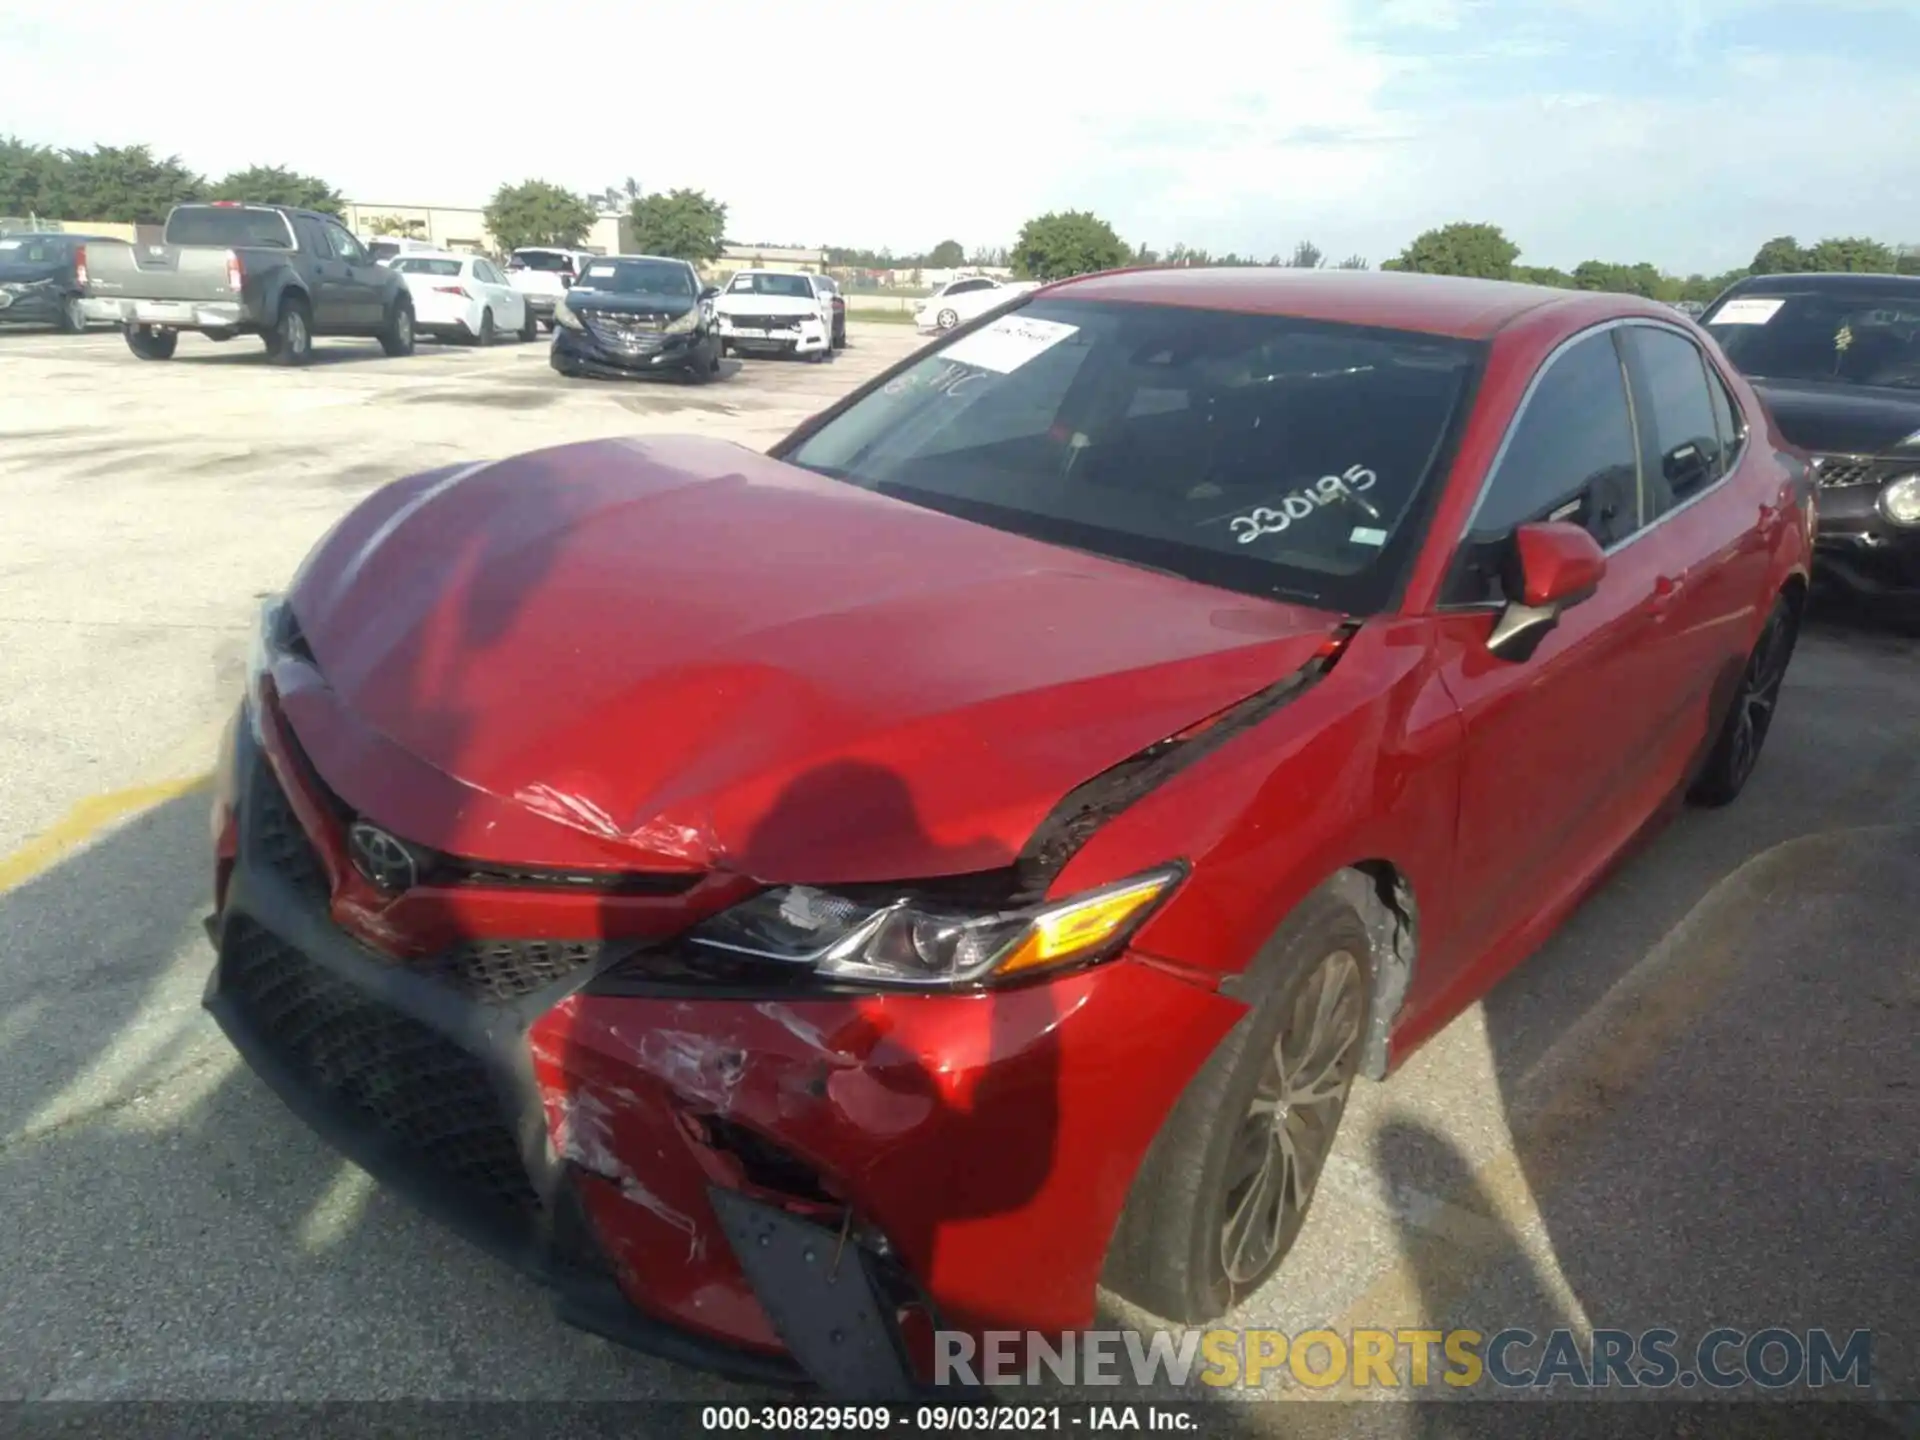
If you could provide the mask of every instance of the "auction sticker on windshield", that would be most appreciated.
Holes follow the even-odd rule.
[[[1730,301],[1712,317],[1711,324],[1740,324],[1763,325],[1769,322],[1785,303],[1782,299],[1738,298]]]
[[[1079,327],[1051,321],[1008,316],[950,345],[942,354],[942,358],[1002,374],[1010,373],[1076,333]]]
[[[612,277],[617,272],[613,265],[591,265],[585,273],[588,278],[605,278]]]

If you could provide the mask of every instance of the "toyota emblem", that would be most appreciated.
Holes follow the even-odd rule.
[[[350,854],[356,870],[379,890],[391,894],[407,890],[418,882],[418,863],[411,848],[390,833],[364,820],[359,820],[351,826],[348,836]]]

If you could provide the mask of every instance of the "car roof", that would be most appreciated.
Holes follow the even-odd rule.
[[[1841,294],[1856,292],[1884,295],[1890,290],[1908,290],[1920,297],[1920,276],[1867,272],[1791,272],[1743,278],[1730,287],[1727,293],[1756,291],[1787,286],[1800,291],[1828,291]]]
[[[458,252],[435,250],[408,250],[393,258],[410,260],[423,259],[450,259],[463,261],[469,261],[486,258],[481,256]]]
[[[680,258],[648,254],[628,253],[620,253],[609,255],[590,255],[588,259],[599,261],[646,261],[691,266],[691,262]]]
[[[1160,267],[1099,273],[1045,285],[1034,294],[1077,299],[1123,301],[1288,316],[1478,340],[1488,339],[1519,317],[1551,306],[1567,311],[1569,320],[1593,321],[1613,315],[1643,315],[1670,320],[1676,312],[1662,303],[1611,293],[1567,290],[1509,282],[1402,272],[1294,269],[1281,267]]]

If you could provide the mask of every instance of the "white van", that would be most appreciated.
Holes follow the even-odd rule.
[[[440,247],[430,242],[416,239],[390,236],[360,237],[364,245],[376,263],[384,265],[400,254],[425,253],[430,254],[439,253]]]

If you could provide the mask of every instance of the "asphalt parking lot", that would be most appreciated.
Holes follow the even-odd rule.
[[[560,1327],[537,1292],[343,1166],[242,1069],[198,1005],[210,957],[198,924],[207,904],[205,765],[239,686],[253,609],[342,511],[376,486],[412,471],[592,436],[689,429],[762,447],[918,342],[906,327],[853,325],[851,348],[827,365],[729,361],[726,378],[705,388],[560,380],[541,343],[481,350],[436,346],[390,361],[371,342],[324,342],[306,371],[269,368],[255,343],[185,339],[173,363],[138,363],[116,335],[0,334],[0,981],[0,1249],[0,1394],[11,1399],[725,1398],[746,1392]],[[1641,849],[1546,948],[1387,1083],[1361,1090],[1303,1239],[1279,1278],[1232,1319],[1241,1326],[1531,1329],[1871,1328],[1876,1397],[1920,1402],[1920,1057],[1920,642],[1859,616],[1822,613],[1803,638],[1767,755],[1746,796],[1727,812],[1683,812]],[[1284,1408],[1235,1410],[1236,1431],[1286,1433]]]

